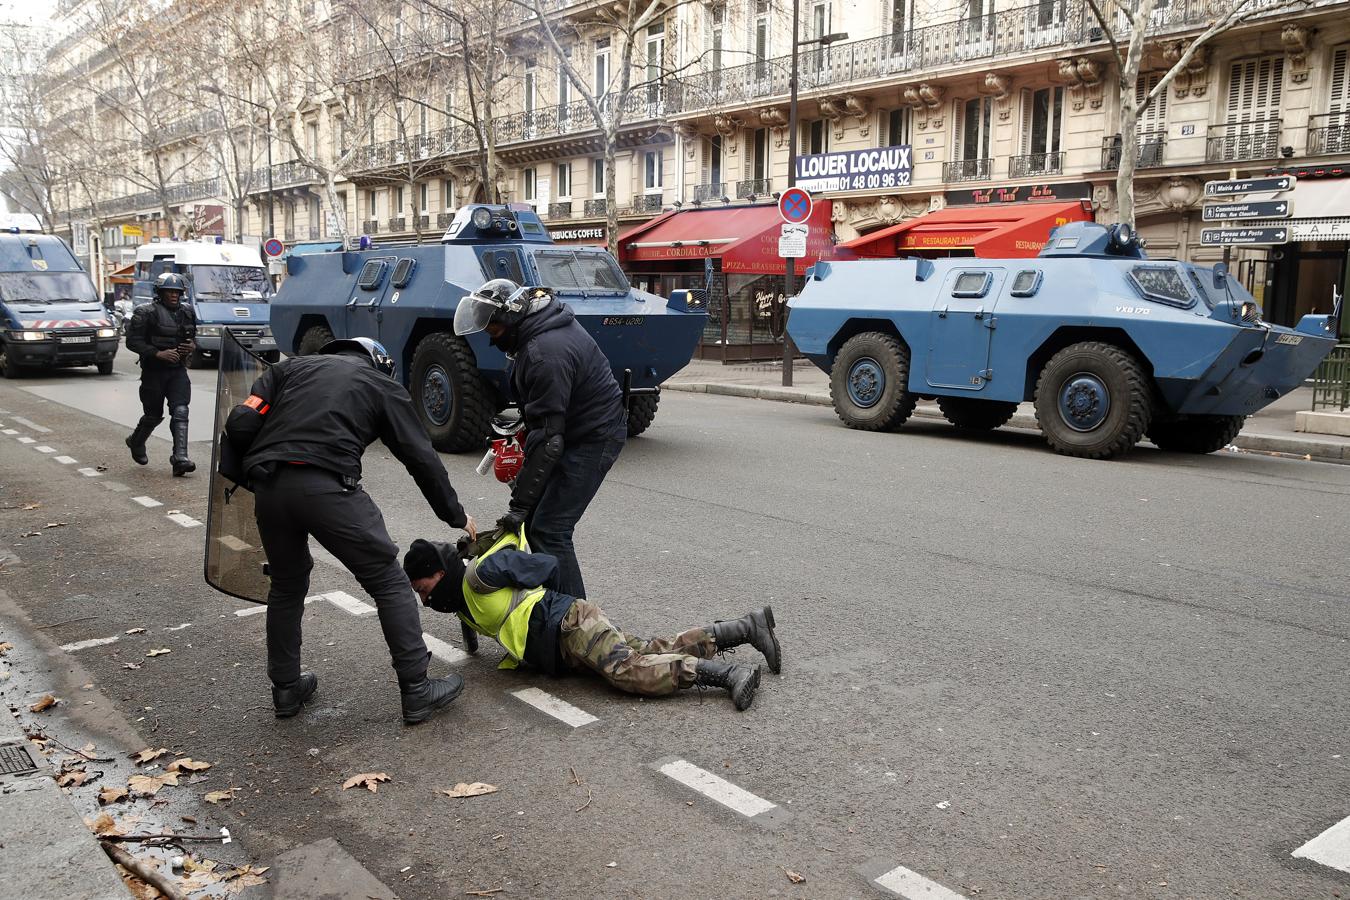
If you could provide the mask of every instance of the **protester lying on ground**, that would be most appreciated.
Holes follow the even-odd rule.
[[[470,630],[496,639],[508,653],[499,668],[515,668],[522,662],[550,675],[588,668],[622,691],[648,696],[664,696],[692,687],[726,687],[738,710],[750,707],[760,680],[759,666],[732,664],[713,657],[720,651],[748,643],[761,652],[774,674],[782,668],[772,609],[766,606],[741,618],[687,630],[671,639],[644,640],[626,634],[613,625],[599,606],[549,588],[558,574],[558,561],[549,554],[530,552],[521,529],[479,540],[488,549],[465,563],[457,546],[417,539],[404,556],[403,568],[423,604],[440,612],[456,614]]]

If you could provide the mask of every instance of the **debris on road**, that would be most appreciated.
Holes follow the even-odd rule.
[[[363,773],[353,776],[345,781],[341,787],[344,791],[353,787],[363,786],[367,788],[373,793],[377,793],[377,784],[391,781],[387,773],[381,772],[377,773]]]
[[[240,789],[232,787],[226,790],[221,790],[209,792],[204,796],[204,800],[209,803],[215,804],[219,804],[223,802],[231,802],[234,798],[234,793]]]
[[[165,767],[165,771],[179,773],[187,772],[192,773],[200,772],[205,770],[211,768],[212,764],[193,760],[187,757],[183,757],[174,761]]]
[[[105,786],[100,791],[98,797],[98,801],[100,805],[106,805],[127,800],[129,793],[128,789],[109,786]]]
[[[156,795],[160,789],[166,786],[178,786],[179,772],[166,772],[160,775],[135,775],[130,777],[128,781],[128,788],[133,795],[152,797]]]
[[[482,782],[466,783],[460,782],[451,789],[443,789],[438,792],[453,798],[465,798],[484,795],[497,792],[499,787]]]
[[[800,884],[806,882],[806,877],[790,869],[784,868],[784,871],[789,881],[793,884]]]
[[[134,760],[138,765],[150,762],[162,756],[170,754],[168,748],[153,749],[148,747],[140,751],[130,754],[130,758]]]
[[[170,648],[162,648],[160,649],[154,649],[147,652],[145,657],[151,658],[172,653]]]
[[[30,711],[36,713],[42,712],[58,704],[60,701],[51,694],[46,694],[36,702],[29,707]]]

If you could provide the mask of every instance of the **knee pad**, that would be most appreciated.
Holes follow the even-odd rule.
[[[189,414],[189,408],[187,405],[173,406],[170,411],[170,416],[173,421],[184,421],[188,420]]]

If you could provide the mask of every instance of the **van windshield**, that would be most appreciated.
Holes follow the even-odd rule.
[[[0,272],[0,300],[7,303],[42,305],[64,302],[99,303],[89,278],[81,272]]]
[[[543,285],[559,290],[580,290],[590,292],[627,292],[628,284],[617,266],[607,254],[591,253],[579,253],[568,250],[543,250],[535,252],[535,260]]]
[[[272,285],[263,268],[257,267],[235,266],[193,265],[190,270],[195,296],[200,299],[223,298],[251,300],[265,302],[272,295]]]

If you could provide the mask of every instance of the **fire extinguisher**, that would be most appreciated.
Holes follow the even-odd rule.
[[[523,421],[518,420],[507,425],[494,422],[493,429],[501,436],[491,441],[489,448],[475,470],[480,475],[486,475],[489,467],[498,481],[509,485],[518,475],[524,464],[525,453],[524,444],[526,432],[523,426]]]

